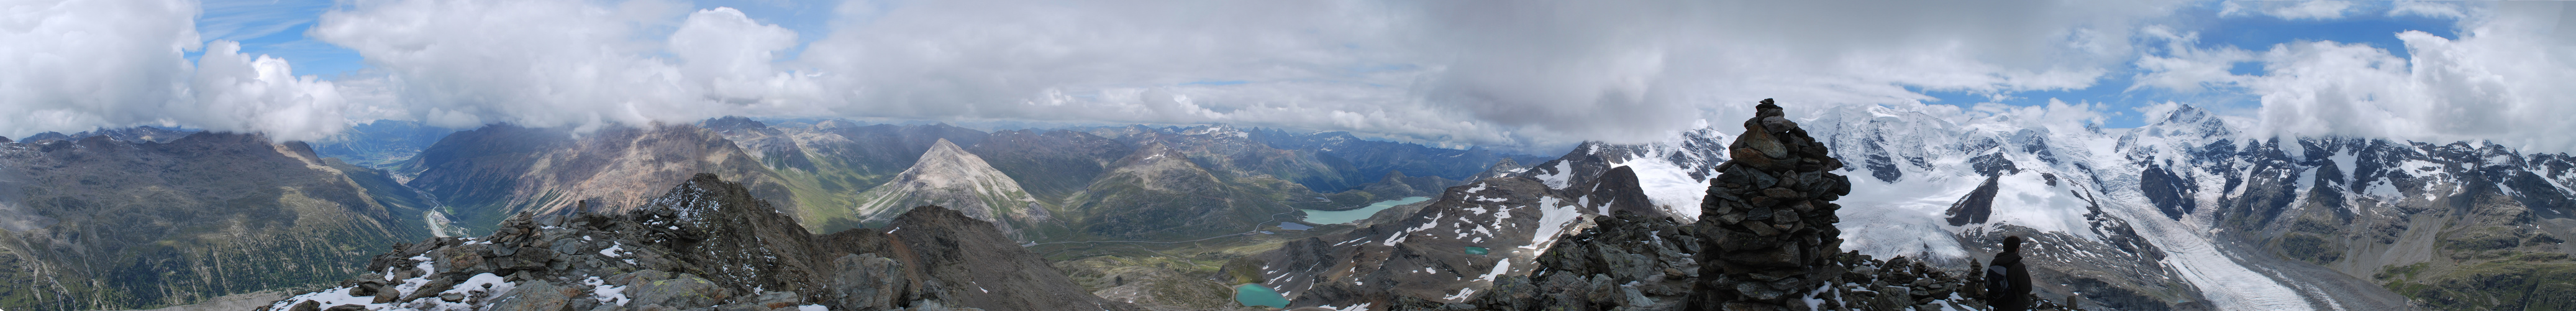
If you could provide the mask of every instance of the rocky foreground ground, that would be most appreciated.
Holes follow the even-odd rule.
[[[752,198],[742,186],[703,173],[624,215],[578,212],[569,216],[522,215],[505,221],[494,234],[478,238],[438,238],[402,245],[374,259],[367,273],[333,288],[275,301],[266,310],[1015,310],[1135,310],[1133,306],[1094,297],[986,223],[945,208],[929,206],[913,209],[886,227],[814,235],[764,201]]]

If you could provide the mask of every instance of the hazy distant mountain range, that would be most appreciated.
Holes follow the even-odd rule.
[[[1305,133],[1223,126],[1159,127],[1138,126],[989,132],[944,125],[864,125],[843,120],[766,122],[726,117],[695,124],[660,124],[579,131],[499,125],[455,132],[392,121],[378,122],[332,142],[276,144],[255,136],[143,127],[33,136],[0,145],[4,266],[0,308],[57,310],[150,307],[275,288],[322,285],[357,274],[382,245],[428,237],[489,235],[514,214],[625,213],[700,173],[715,173],[816,234],[887,226],[914,206],[939,205],[988,223],[1015,243],[1111,240],[1174,241],[1236,235],[1299,219],[1299,209],[1341,210],[1408,195],[1436,197],[1349,225],[1318,229],[1314,240],[1282,243],[1241,258],[1262,268],[1228,272],[1277,289],[1301,306],[1345,306],[1402,297],[1458,303],[1495,279],[1529,273],[1530,260],[1601,215],[1627,210],[1692,222],[1731,136],[1715,129],[1697,129],[1645,144],[1586,143],[1555,159],[1360,139],[1347,133]],[[1998,117],[1963,119],[1892,106],[1843,106],[1797,120],[1846,164],[1854,191],[1841,199],[1844,248],[1879,257],[1907,256],[1953,270],[1986,258],[2002,235],[2031,236],[2041,248],[2028,257],[2043,296],[2081,295],[2083,307],[2119,309],[2380,309],[2414,305],[2444,309],[2552,309],[2575,305],[2576,249],[2562,240],[2576,231],[2576,159],[2563,154],[2528,154],[2485,142],[2430,143],[2334,137],[2255,137],[2246,124],[2186,106],[2160,111],[2145,128],[2105,129]],[[1398,277],[1405,270],[1448,276],[1440,280]],[[1421,290],[1387,290],[1394,284],[1438,284]],[[1484,248],[1494,255],[1462,256],[1466,247]]]
[[[2003,235],[2031,236],[2039,249],[2025,253],[2043,297],[2081,296],[2087,308],[2131,310],[2204,309],[2389,309],[2398,308],[2551,310],[2567,308],[2576,280],[2565,277],[2576,249],[2562,238],[2574,233],[2576,168],[2565,154],[2528,154],[2487,143],[2430,143],[2330,137],[2253,137],[2241,122],[2186,106],[2160,112],[2146,128],[2114,129],[2046,124],[2003,117],[1980,119],[1947,118],[1895,107],[1846,105],[1798,122],[1828,144],[1854,182],[1852,195],[1841,198],[1844,248],[1879,257],[1908,256],[1956,270],[1994,253]],[[1401,261],[1343,260],[1304,253],[1376,259],[1433,245],[1423,237],[1459,233],[1443,226],[1458,223],[1497,223],[1489,216],[1440,206],[1490,204],[1519,218],[1565,209],[1567,214],[1606,215],[1599,201],[1479,194],[1533,181],[1559,191],[1582,191],[1624,166],[1663,214],[1686,222],[1697,218],[1698,206],[1712,168],[1725,161],[1725,135],[1706,128],[1648,144],[1585,144],[1556,160],[1532,166],[1513,178],[1480,180],[1406,216],[1311,245],[1293,243],[1264,257],[1266,284],[1283,289],[1302,306],[1388,305],[1384,295],[1354,295],[1355,283],[1383,282],[1395,272],[1450,275],[1441,282],[1477,281],[1522,274],[1531,249],[1545,249],[1550,237],[1526,231],[1566,232],[1586,225],[1581,221],[1494,227],[1498,241],[1464,244],[1517,252],[1429,266]],[[1428,301],[1465,302],[1456,288],[1478,289],[1485,283],[1465,282],[1443,291],[1390,291]],[[1313,269],[1317,265],[1354,264],[1340,269]]]

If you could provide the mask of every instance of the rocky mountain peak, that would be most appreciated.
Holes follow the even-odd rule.
[[[1485,170],[1476,174],[1471,176],[1467,181],[1475,181],[1498,177],[1510,176],[1529,169],[1508,158],[1502,158]]]
[[[897,182],[921,183],[923,186],[943,188],[990,182],[1008,188],[1007,191],[1020,191],[1016,182],[1007,182],[1009,178],[992,167],[980,157],[967,151],[946,139],[938,139],[920,158],[914,166],[898,175]],[[988,179],[1002,179],[997,181]]]
[[[1591,184],[1574,187],[1586,204],[1596,207],[1596,213],[1602,215],[1613,215],[1619,212],[1629,212],[1650,215],[1664,215],[1661,211],[1657,210],[1648,196],[1641,187],[1636,174],[1631,166],[1619,166],[1602,173],[1600,177],[1592,179]]]
[[[1024,239],[1021,229],[1052,218],[1051,213],[1035,199],[1028,194],[1016,180],[991,166],[980,157],[945,139],[938,139],[911,167],[885,183],[860,194],[860,203],[857,207],[864,223],[880,223],[892,220],[906,213],[911,207],[927,205],[947,206],[976,219],[991,222],[1008,235]]]

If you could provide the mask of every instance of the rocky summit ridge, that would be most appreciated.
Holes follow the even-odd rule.
[[[1716,167],[1697,221],[1687,224],[1651,209],[1609,209],[1608,215],[1590,217],[1587,227],[1560,238],[1537,257],[1529,274],[1501,277],[1471,299],[1395,296],[1388,309],[1399,310],[1981,310],[1987,307],[1975,276],[1961,277],[1911,258],[1899,257],[1881,260],[1840,248],[1836,199],[1851,191],[1847,178],[1830,172],[1842,165],[1795,123],[1780,118],[1783,110],[1766,99],[1745,123],[1746,133],[1729,145],[1732,159]],[[1591,183],[1616,185],[1637,179],[1622,166],[1602,173]],[[2070,309],[2050,299],[2033,297],[2038,310]]]
[[[1094,297],[985,222],[940,206],[913,207],[882,230],[860,229],[815,236],[767,201],[751,197],[752,190],[709,174],[699,174],[642,205],[620,214],[583,212],[570,215],[523,213],[505,221],[490,235],[478,238],[439,238],[399,245],[372,260],[368,273],[325,290],[297,295],[271,304],[266,310],[1049,310],[1133,310],[1133,306]]]

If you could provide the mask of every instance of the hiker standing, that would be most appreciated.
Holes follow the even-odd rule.
[[[2028,272],[2021,261],[2022,257],[2019,252],[2022,238],[2017,236],[2009,236],[2004,241],[2004,249],[1994,257],[1984,273],[1987,286],[1984,298],[1998,311],[2020,311],[2029,309],[2031,302],[2029,298],[2032,289]]]

